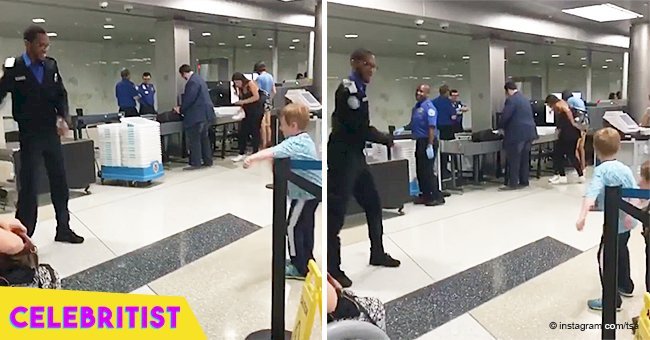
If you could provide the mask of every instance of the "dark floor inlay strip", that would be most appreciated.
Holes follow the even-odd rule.
[[[550,237],[546,237],[503,255],[391,301],[386,304],[387,318],[387,328],[390,339],[401,340],[414,339],[463,314],[529,280],[565,262],[582,252]]]
[[[63,284],[64,289],[77,290],[126,293],[137,289],[238,240],[260,229],[260,227],[233,215],[227,214],[171,236],[73,275],[64,279]]]

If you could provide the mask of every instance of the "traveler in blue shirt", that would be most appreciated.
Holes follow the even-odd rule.
[[[154,86],[151,82],[151,73],[147,72],[144,72],[142,78],[143,80],[142,84],[138,87],[138,91],[140,96],[140,115],[151,114],[156,114],[155,105],[155,95],[156,91]]]
[[[261,148],[263,149],[271,146],[271,139],[272,135],[271,126],[271,119],[272,99],[276,93],[276,89],[273,76],[267,72],[267,65],[263,62],[259,62],[254,66],[254,71],[259,75],[256,81],[260,90],[264,91],[266,95],[264,106],[264,116],[262,121],[261,134]]]
[[[441,140],[455,140],[454,125],[456,114],[456,108],[450,98],[450,90],[448,85],[442,85],[439,89],[439,96],[432,101],[436,108],[438,114],[437,121],[437,126]],[[443,153],[441,156],[441,169],[443,173],[443,177],[447,177],[451,174],[447,168],[447,166],[450,156],[449,154]]]
[[[139,116],[138,112],[136,108],[136,102],[140,97],[137,86],[130,80],[130,72],[127,68],[121,71],[121,76],[122,80],[116,84],[116,96],[118,103],[119,111],[124,113],[126,117]]]
[[[428,97],[430,90],[430,85],[422,84],[417,87],[415,95],[417,101],[412,111],[410,126],[413,137],[416,141],[416,147],[415,156],[417,177],[421,195],[415,202],[415,204],[423,204],[427,206],[436,206],[446,203],[439,189],[437,177],[434,172],[434,165],[437,143],[437,132],[436,128],[438,115],[435,107],[432,102]]]

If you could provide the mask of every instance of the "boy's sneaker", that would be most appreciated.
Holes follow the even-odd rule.
[[[631,298],[634,297],[633,292],[634,291],[630,292],[626,292],[622,290],[619,287],[618,291],[620,295],[627,298]]]
[[[232,158],[232,161],[236,163],[239,162],[243,161],[245,157],[245,155],[239,155],[237,156]]]
[[[285,278],[288,279],[305,280],[305,276],[300,273],[296,267],[292,264],[286,264],[285,267]]]
[[[557,176],[553,176],[550,180],[549,178],[549,183],[554,185],[561,184],[567,184],[568,182],[568,180],[566,176],[562,176],[556,175]]]
[[[581,184],[585,183],[586,181],[586,179],[584,175],[583,176],[579,176],[577,180],[578,183]]]
[[[592,299],[587,301],[587,306],[588,304],[589,309],[598,311],[602,311],[603,308],[602,303],[602,299],[598,298],[596,299]],[[617,306],[617,312],[621,311],[622,310],[621,306]]]

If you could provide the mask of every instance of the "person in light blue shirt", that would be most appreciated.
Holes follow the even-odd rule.
[[[288,189],[288,195],[291,200],[290,210],[288,217],[288,239],[290,260],[285,269],[285,277],[291,279],[304,279],[308,271],[308,262],[313,259],[315,219],[315,212],[320,202],[313,195],[289,182]],[[278,145],[258,152],[244,159],[244,168],[249,168],[254,162],[274,158],[289,158],[293,160],[306,160],[319,161],[314,143],[310,136],[305,132],[310,119],[308,107],[296,104],[289,104],[282,109],[280,120],[280,129],[286,139]],[[320,187],[322,186],[322,170],[291,170],[297,175]]]
[[[587,188],[583,203],[583,206],[576,225],[577,231],[582,231],[585,225],[587,214],[597,201],[602,205],[604,201],[605,188],[619,186],[625,189],[637,189],[638,185],[631,168],[615,159],[620,147],[620,137],[619,132],[611,128],[598,130],[594,136],[594,149],[602,163],[595,168],[593,177]],[[621,295],[631,298],[634,286],[630,276],[630,268],[629,251],[627,246],[630,236],[630,232],[637,224],[633,218],[621,211],[618,226],[618,280],[617,309],[621,308],[622,302]],[[587,302],[589,308],[595,310],[602,310],[602,298],[596,298]],[[598,253],[599,268],[602,284],[603,242],[602,237]]]
[[[273,76],[267,72],[267,65],[263,62],[258,62],[254,67],[254,71],[259,74],[257,81],[258,86],[266,95],[266,99],[264,105],[264,115],[261,128],[261,148],[263,149],[271,146],[272,133],[271,126],[271,121],[272,99],[276,93],[276,89]]]

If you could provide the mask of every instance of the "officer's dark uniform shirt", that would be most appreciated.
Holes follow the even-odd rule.
[[[456,109],[451,100],[447,97],[442,96],[438,96],[433,100],[433,104],[434,104],[437,110],[438,116],[438,126],[451,126],[455,123],[452,119],[452,116],[456,115]]]
[[[8,93],[12,93],[12,112],[14,120],[18,122],[21,133],[45,130],[56,131],[56,125],[57,117],[67,118],[68,112],[67,92],[59,72],[57,63],[53,58],[47,57],[44,61],[32,62],[28,55],[24,54],[17,58],[8,58],[3,65],[4,74],[0,80],[0,101],[2,101]]]
[[[138,91],[140,95],[140,102],[141,104],[145,104],[149,106],[154,107],[155,95],[155,88],[153,84],[147,84],[143,83],[138,87]]]
[[[436,109],[431,100],[427,98],[419,102],[417,102],[412,111],[411,121],[409,125],[411,129],[413,137],[417,139],[429,137],[429,127],[436,127],[438,114]],[[436,136],[439,134],[436,128]]]
[[[341,146],[343,145],[363,150],[367,141],[376,143],[387,144],[391,143],[391,137],[380,132],[374,127],[370,125],[369,108],[368,98],[366,94],[366,85],[358,74],[352,73],[348,79],[344,79],[335,92],[335,104],[332,116],[332,131],[330,135],[330,141],[333,147]]]
[[[127,79],[124,79],[116,84],[116,95],[118,102],[118,108],[136,108],[136,102],[134,98],[138,96],[139,94],[137,87],[134,83]]]
[[[458,102],[452,102],[452,103],[456,110],[456,117],[455,124],[461,125],[462,127],[462,122],[463,116],[461,111],[459,110],[463,108],[463,105],[461,101],[456,101]]]

